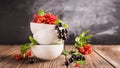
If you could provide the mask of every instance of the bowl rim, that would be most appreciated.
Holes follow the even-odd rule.
[[[37,46],[42,47],[47,46],[51,47],[52,45],[52,47],[57,46],[64,46],[64,44],[55,44],[53,45],[46,44],[42,45],[35,45],[31,47]]]
[[[42,24],[46,25],[55,26],[55,24],[48,24],[42,23],[38,24],[40,23],[30,22],[30,24],[36,24],[41,25]]]

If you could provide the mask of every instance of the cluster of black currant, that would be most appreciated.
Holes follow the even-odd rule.
[[[79,54],[79,55],[72,54],[70,58],[69,59],[65,61],[65,65],[67,66],[71,63],[77,61],[85,61],[85,57],[84,56]]]
[[[67,29],[63,28],[63,24],[61,23],[59,23],[59,24],[55,26],[55,30],[57,30],[59,40],[60,39],[66,40],[67,38],[67,33],[68,33]]]

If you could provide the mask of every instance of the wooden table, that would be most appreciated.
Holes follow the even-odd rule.
[[[11,45],[13,46],[7,45],[0,45],[0,68],[66,68],[64,64],[63,63],[65,62],[65,58],[64,55],[62,55],[56,59],[51,61],[43,61],[36,58],[35,59],[35,63],[31,64],[29,64],[29,60],[22,60],[16,61],[18,60],[13,59],[12,55],[19,52],[20,46],[16,45]],[[79,68],[120,68],[120,45],[94,45],[93,48],[94,53],[93,51],[92,54],[86,56],[86,63],[82,65],[79,66]],[[70,63],[69,68],[75,68],[74,65],[75,64],[71,64]],[[72,45],[67,46],[69,45],[66,45],[66,49],[69,50],[70,50],[71,46]]]

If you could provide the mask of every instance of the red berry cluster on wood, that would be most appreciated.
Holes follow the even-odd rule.
[[[13,58],[17,60],[21,60],[28,57],[32,56],[32,55],[31,51],[27,51],[25,54],[25,56],[23,56],[20,54],[15,54],[14,53]]]
[[[79,52],[83,54],[84,55],[91,54],[92,50],[92,45],[91,44],[87,44],[87,45],[82,46],[84,47],[79,47],[77,48]]]

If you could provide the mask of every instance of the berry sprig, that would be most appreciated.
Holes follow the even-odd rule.
[[[89,34],[85,31],[82,32],[82,33],[75,38],[75,45],[72,47],[72,51],[68,51],[64,50],[63,53],[65,56],[70,55],[72,56],[67,60],[65,61],[65,65],[68,66],[69,64],[74,62],[75,63],[75,67],[77,67],[81,64],[84,64],[86,62],[84,54],[85,55],[90,54],[92,51],[92,45],[88,43],[90,42],[88,42],[91,37],[92,39],[92,34]]]
[[[75,38],[75,43],[74,48],[78,49],[79,52],[85,55],[88,54],[90,54],[92,51],[92,46],[93,45],[89,44],[89,39],[93,38],[92,37],[92,34],[88,34],[87,31],[83,31],[82,33]]]
[[[20,54],[15,54],[14,53],[13,58],[17,60],[21,60],[25,58],[27,58],[31,56],[32,56],[32,52],[31,51],[27,51],[24,55],[26,56],[24,57]]]
[[[65,65],[68,66],[69,64],[74,62],[76,67],[80,65],[80,64],[84,64],[85,62],[85,56],[81,55],[83,54],[77,53],[72,53],[70,58],[67,58],[69,59],[65,61]]]
[[[27,43],[21,46],[21,50],[20,50],[23,57],[25,57],[25,53],[29,48],[30,50],[31,46],[33,46],[37,44],[37,41],[31,36],[29,36],[29,39],[31,43]]]

